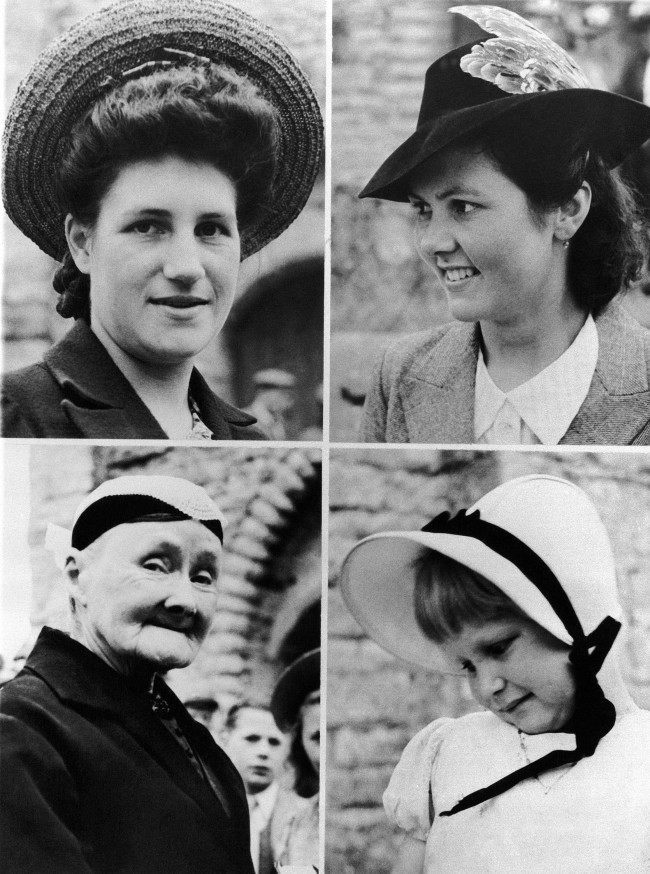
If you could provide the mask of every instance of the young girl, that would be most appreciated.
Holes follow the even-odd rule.
[[[525,444],[647,444],[650,440],[648,353],[650,337],[615,301],[637,276],[647,248],[647,236],[630,190],[612,170],[650,136],[650,108],[627,98],[590,88],[585,76],[561,48],[514,13],[496,7],[466,6],[452,9],[474,20],[492,36],[455,49],[434,62],[428,69],[416,131],[387,158],[359,196],[411,203],[417,216],[416,247],[441,284],[454,322],[397,341],[389,347],[374,371],[366,402],[361,438],[369,442]]]
[[[453,518],[443,513],[418,532],[387,532],[369,536],[354,547],[343,564],[341,588],[349,608],[364,628],[379,644],[403,660],[436,671],[467,674],[472,695],[485,710],[456,719],[440,718],[422,730],[406,747],[383,797],[389,819],[406,833],[394,872],[449,874],[460,872],[545,872],[643,872],[650,865],[650,713],[638,709],[627,692],[611,649],[620,627],[615,570],[607,534],[590,500],[574,485],[550,476],[529,476],[505,483]]]

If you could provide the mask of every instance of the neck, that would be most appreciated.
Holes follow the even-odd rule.
[[[143,690],[149,689],[155,674],[155,670],[150,664],[142,663],[126,663],[117,658],[107,645],[101,640],[88,633],[82,623],[74,622],[70,633],[70,637],[84,646],[103,661],[117,673],[129,679],[129,684]]]
[[[193,366],[192,358],[170,363],[151,362],[135,358],[120,347],[100,325],[93,323],[91,318],[91,328],[110,356],[113,361],[171,439],[186,436],[191,429],[192,419],[188,404],[189,384]]]
[[[544,312],[530,313],[508,322],[481,321],[480,325],[484,358],[487,369],[496,385],[503,391],[508,391],[534,377],[561,356],[571,345],[586,321],[586,314],[565,296],[560,304]]]

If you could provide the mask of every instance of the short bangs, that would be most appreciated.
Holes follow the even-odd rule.
[[[515,618],[529,619],[525,613],[495,585],[481,575],[455,560],[432,550],[427,550],[415,563],[414,609],[417,622],[424,634],[434,642],[439,644],[460,633],[464,625],[479,625],[484,622]]]

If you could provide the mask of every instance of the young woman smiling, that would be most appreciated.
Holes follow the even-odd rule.
[[[637,277],[647,250],[647,233],[631,193],[612,169],[650,136],[650,109],[633,101],[591,88],[577,66],[558,46],[518,16],[496,7],[457,7],[495,37],[458,48],[433,63],[427,72],[417,131],[386,160],[360,195],[411,202],[417,214],[416,247],[443,287],[454,323],[395,342],[385,353],[374,374],[366,403],[362,436],[365,441],[514,444],[600,443],[607,444],[650,444],[649,335],[614,300]]]
[[[308,82],[289,54],[268,29],[243,12],[218,0],[180,3],[176,0],[121,0],[81,21],[43,52],[13,100],[5,130],[5,205],[12,220],[48,254],[62,262],[54,281],[60,315],[76,319],[75,327],[38,364],[7,376],[3,386],[3,436],[216,439],[262,438],[253,418],[216,397],[193,365],[196,357],[222,328],[233,304],[240,262],[281,233],[302,210],[318,171],[322,139],[320,111]]]

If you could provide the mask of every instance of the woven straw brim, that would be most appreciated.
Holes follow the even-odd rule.
[[[14,223],[47,254],[60,261],[67,250],[64,233],[64,216],[55,196],[54,176],[72,126],[97,100],[109,75],[119,81],[121,73],[159,56],[161,48],[169,47],[205,56],[247,77],[277,110],[280,130],[278,169],[268,207],[242,231],[242,259],[256,252],[286,229],[302,210],[320,168],[323,139],[322,117],[312,88],[294,59],[269,28],[244,12],[218,0],[122,0],[82,20],[53,43],[40,56],[19,88],[8,113],[3,144],[4,165],[3,198],[7,213]]]

